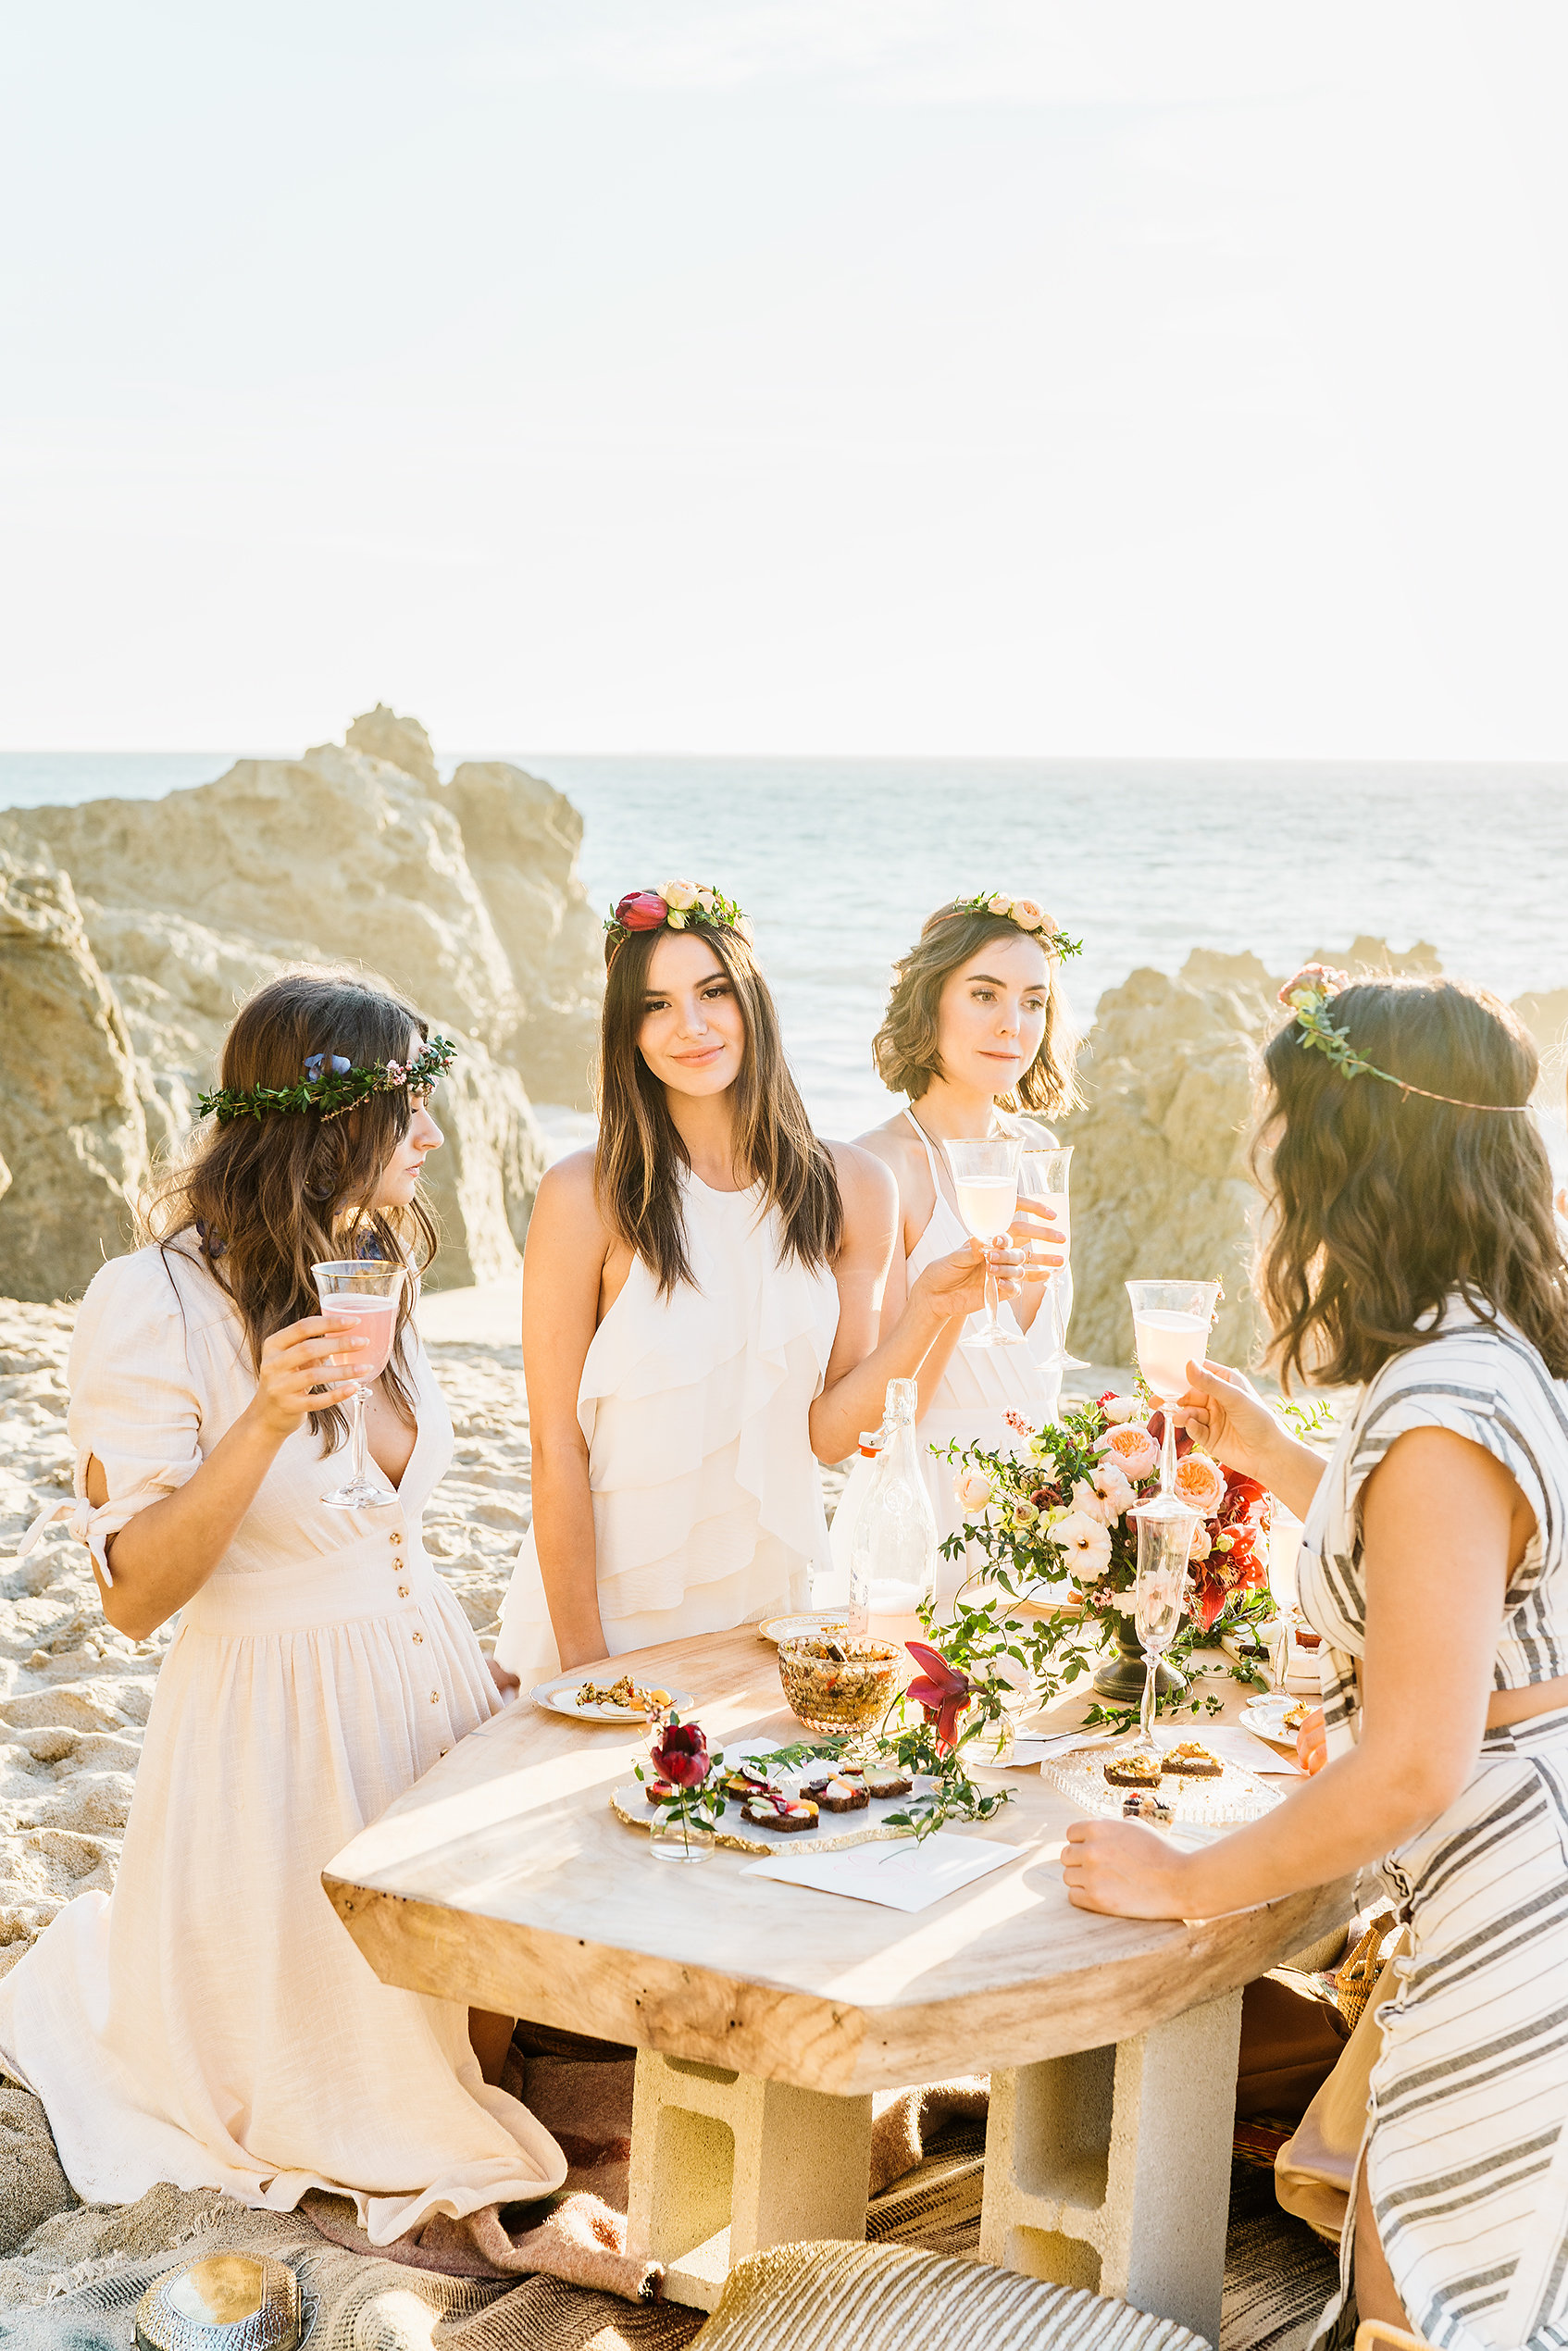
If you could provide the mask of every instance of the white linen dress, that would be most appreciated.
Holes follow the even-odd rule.
[[[1021,1346],[966,1348],[961,1335],[915,1433],[937,1524],[939,1544],[961,1529],[965,1515],[953,1495],[953,1466],[943,1457],[951,1440],[1015,1455],[1027,1442],[1008,1421],[1012,1413],[1034,1429],[1054,1417],[1060,1401],[1064,1350],[1057,1330],[1057,1310],[1064,1331],[1071,1309],[1071,1274],[1065,1267],[1054,1279],[1064,1287],[1059,1301],[1047,1289]],[[910,1286],[931,1263],[965,1246],[971,1238],[944,1186],[944,1169],[917,1120],[904,1113],[927,1153],[935,1194],[933,1213],[905,1263]],[[833,1605],[847,1599],[854,1523],[876,1466],[874,1460],[858,1456],[840,1499],[831,1527],[831,1572],[813,1591],[816,1605]],[[969,1570],[964,1561],[946,1558],[938,1550],[936,1598],[940,1604],[952,1599]],[[964,1334],[974,1334],[989,1319],[983,1310],[966,1319]],[[1011,1303],[1002,1301],[998,1312],[1005,1326],[1019,1329]]]
[[[690,1171],[683,1176],[683,1213],[691,1281],[661,1297],[655,1276],[640,1258],[593,1337],[579,1384],[578,1418],[588,1446],[600,1612],[609,1656],[807,1608],[812,1576],[828,1563],[828,1535],[820,1476],[808,1435],[809,1407],[822,1387],[837,1330],[840,1300],[832,1271],[780,1257],[781,1220],[758,1186],[735,1193],[715,1191]],[[529,1687],[561,1670],[531,1527],[522,1545],[504,1604],[495,1656]]]
[[[250,2207],[286,2211],[314,2186],[352,2196],[371,2241],[385,2245],[425,2219],[553,2193],[566,2173],[562,2151],[522,2105],[483,2082],[467,2039],[467,2008],[383,1985],[339,1921],[319,1882],[323,1865],[465,1735],[489,1721],[500,1703],[472,1630],[420,1542],[421,1510],[452,1455],[451,1422],[422,1347],[417,1352],[418,1437],[393,1504],[355,1513],[324,1508],[319,1498],[343,1480],[346,1455],[324,1457],[307,1424],[282,1444],[228,1553],[185,1609],[156,1682],[116,1889],[70,1902],[0,1984],[0,2059],[43,2099],[68,2180],[87,2203],[127,2204],[158,2183],[222,2190]],[[201,1263],[171,1245],[111,1261],[89,1286],[71,1346],[69,1428],[77,1457],[74,1527],[106,1574],[106,1543],[140,1511],[181,1486],[252,1399],[256,1385],[236,1310]],[[111,1499],[98,1510],[84,1499],[89,1456],[101,1462]]]

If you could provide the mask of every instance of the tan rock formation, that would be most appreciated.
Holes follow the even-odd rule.
[[[18,862],[60,869],[85,966],[79,984],[108,1003],[154,1143],[168,1147],[188,1132],[236,1005],[263,977],[291,963],[352,964],[383,975],[465,1046],[464,1063],[442,1090],[448,1147],[431,1162],[431,1193],[446,1228],[438,1285],[489,1279],[512,1271],[543,1157],[528,1095],[584,1106],[602,972],[597,934],[576,869],[581,819],[553,788],[508,765],[467,766],[442,788],[423,728],[380,706],[349,729],[353,747],[321,746],[296,761],[242,761],[215,783],[151,802],[116,801],[6,812],[0,819],[0,849]],[[76,1293],[98,1263],[97,1220],[67,1211],[62,1231],[80,1228],[81,1247],[31,1262],[5,1241],[11,1201],[0,1201],[0,1291],[30,1298]],[[19,1074],[39,1131],[54,1131],[43,1093]],[[134,1189],[146,1155],[143,1159],[109,1179]],[[79,1145],[56,1138],[49,1149],[68,1158]],[[0,989],[0,1027],[10,1025],[7,994]],[[15,1148],[5,1152],[21,1187]]]
[[[48,1301],[81,1286],[102,1260],[125,1247],[134,1201],[147,1169],[147,1133],[136,1088],[131,1047],[121,1014],[93,958],[68,877],[40,864],[25,866],[0,855],[0,1147],[10,1180],[0,1188],[0,1287],[13,1296]]]

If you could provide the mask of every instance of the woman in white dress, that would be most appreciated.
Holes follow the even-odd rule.
[[[843,1458],[868,1420],[879,1419],[888,1379],[913,1375],[944,1329],[982,1301],[987,1254],[969,1241],[927,1267],[890,1321],[881,1311],[898,1212],[891,1176],[870,1153],[814,1136],[783,1053],[776,1011],[739,908],[712,889],[677,881],[622,899],[607,929],[597,1147],[562,1159],[541,1182],[525,1256],[523,1341],[533,1458],[533,1520],[508,1591],[496,1656],[526,1684],[633,1649],[806,1608],[828,1543],[817,1462]],[[1021,1251],[992,1252],[1005,1295],[1016,1287]]]
[[[368,1450],[389,1489],[386,1506],[345,1511],[322,1501],[343,1479],[345,1362],[359,1345],[346,1319],[317,1312],[311,1263],[359,1254],[428,1263],[436,1236],[417,1192],[425,1155],[442,1141],[427,1097],[452,1051],[404,1002],[353,975],[302,973],[271,981],[241,1012],[225,1045],[216,1116],[153,1213],[157,1240],[98,1272],[78,1315],[69,1364],[77,1502],[62,1506],[91,1555],[107,1620],[134,1640],[180,1613],[156,1684],[115,1891],[72,1901],[0,1984],[0,2060],[44,2100],[68,2180],[88,2203],[126,2204],[159,2183],[221,2190],[253,2208],[286,2210],[313,2187],[351,2196],[372,2243],[388,2244],[426,2220],[552,2193],[566,2177],[562,2151],[523,2106],[495,2086],[512,2022],[380,1984],[336,1916],[319,1881],[325,1862],[501,1703],[472,1629],[422,1547],[420,1514],[452,1454],[451,1421],[404,1302],[392,1359],[369,1395]]]
[[[1530,1107],[1537,1055],[1506,1004],[1453,981],[1358,981],[1310,966],[1286,992],[1293,1016],[1266,1049],[1270,1215],[1260,1284],[1279,1369],[1340,1389],[1339,1429],[1329,1459],[1294,1440],[1243,1379],[1215,1364],[1191,1364],[1187,1424],[1218,1459],[1267,1483],[1305,1522],[1297,1579],[1301,1610],[1319,1633],[1324,1709],[1299,1739],[1311,1777],[1273,1811],[1200,1852],[1181,1853],[1156,1831],[1117,1820],[1070,1824],[1064,1878],[1077,1906],[1129,1917],[1198,1920],[1254,1907],[1376,1864],[1411,1932],[1410,1954],[1396,1959],[1341,2249],[1341,2282],[1313,2343],[1348,2345],[1358,2316],[1388,2321],[1446,2351],[1553,2351],[1568,2340],[1568,1271],[1552,1213],[1550,1164]]]
[[[906,1095],[907,1106],[858,1141],[890,1168],[898,1186],[900,1227],[883,1311],[896,1316],[909,1289],[933,1261],[960,1244],[965,1234],[942,1148],[944,1141],[1025,1130],[1028,1142],[1048,1148],[1056,1138],[1045,1121],[1076,1103],[1076,1040],[1058,976],[1060,953],[1076,951],[1035,902],[989,896],[944,905],[928,917],[914,948],[896,964],[894,985],[873,1049],[877,1069],[890,1090]],[[1023,1332],[1024,1345],[965,1348],[960,1320],[951,1320],[920,1365],[918,1434],[940,1541],[960,1531],[964,1519],[944,1450],[952,1440],[1014,1452],[1022,1443],[1014,1417],[1036,1428],[1057,1411],[1071,1292],[1061,1232],[1046,1213],[1021,1200],[1014,1238],[1044,1248],[1039,1265],[1056,1271],[1057,1294],[1035,1285],[1001,1308],[1001,1317]],[[846,1592],[854,1522],[875,1463],[858,1460],[840,1500],[832,1529],[833,1576],[821,1594]],[[965,1573],[964,1562],[940,1556],[938,1572],[938,1601],[951,1598]],[[1019,1188],[1029,1184],[1026,1155]]]

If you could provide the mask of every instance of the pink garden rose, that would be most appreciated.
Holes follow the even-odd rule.
[[[1175,1485],[1177,1497],[1206,1517],[1214,1515],[1226,1499],[1226,1483],[1224,1471],[1213,1458],[1194,1449],[1177,1462]]]
[[[1122,1397],[1109,1394],[1100,1399],[1100,1407],[1109,1425],[1117,1425],[1131,1420],[1143,1410],[1139,1400],[1137,1397]]]
[[[1027,898],[1019,898],[1013,901],[1011,911],[1012,920],[1027,930],[1039,930],[1044,919],[1042,910],[1036,902]]]
[[[615,921],[628,932],[645,932],[663,926],[666,920],[668,909],[663,897],[654,891],[634,891],[623,897],[615,909]]]
[[[987,910],[994,915],[1001,917],[1008,915],[1011,912],[1013,902],[1005,896],[998,895],[989,901]]]
[[[954,1474],[953,1486],[955,1499],[966,1512],[977,1512],[983,1510],[990,1503],[995,1490],[992,1479],[982,1468],[968,1464]]]
[[[672,880],[662,885],[660,894],[671,909],[684,913],[690,911],[698,902],[698,888],[688,880]]]
[[[1129,1422],[1109,1428],[1099,1441],[1098,1449],[1102,1457],[1112,1462],[1132,1484],[1154,1473],[1159,1463],[1159,1449],[1147,1428],[1136,1423]]]

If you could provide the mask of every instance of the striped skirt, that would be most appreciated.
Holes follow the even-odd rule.
[[[1384,2046],[1372,2074],[1368,2126],[1362,2155],[1381,2242],[1411,2325],[1438,2351],[1568,2351],[1568,1710],[1486,1735],[1474,1775],[1455,1803],[1385,1867],[1385,1876],[1411,1921],[1412,1951],[1394,1965],[1400,1989],[1379,2010]],[[1341,2291],[1325,2312],[1313,2346],[1340,2338],[1352,2265],[1353,2201],[1341,2251]]]

